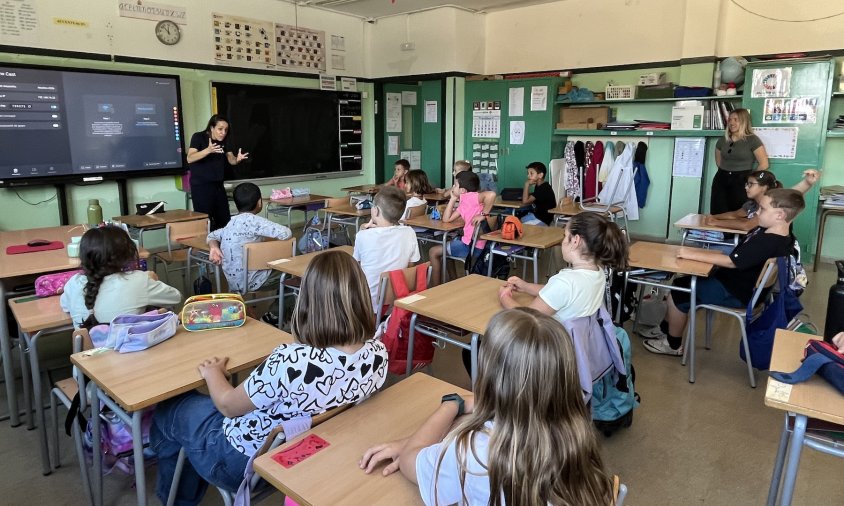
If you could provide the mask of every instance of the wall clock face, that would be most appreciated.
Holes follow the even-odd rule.
[[[155,28],[155,34],[160,42],[166,45],[175,45],[181,40],[181,32],[179,27],[175,22],[168,20],[158,22]]]

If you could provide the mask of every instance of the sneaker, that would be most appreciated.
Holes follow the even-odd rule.
[[[643,345],[647,351],[657,354],[669,355],[672,356],[681,356],[683,353],[683,348],[682,346],[677,349],[672,349],[668,342],[667,337],[663,336],[660,338],[643,340]]]
[[[649,339],[658,339],[665,336],[665,333],[661,330],[658,325],[644,330],[640,330],[637,332],[642,338]]]
[[[262,316],[261,320],[273,326],[277,326],[279,321],[278,315],[275,314],[271,312],[267,312]]]

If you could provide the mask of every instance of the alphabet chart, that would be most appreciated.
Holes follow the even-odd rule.
[[[281,24],[275,24],[276,63],[279,67],[299,71],[306,70],[326,71],[325,32],[321,31]]]
[[[273,22],[238,17],[216,13],[212,13],[214,45],[214,61],[264,67],[273,66],[275,49],[273,37]]]

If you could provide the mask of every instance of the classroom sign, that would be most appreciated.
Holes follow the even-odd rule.
[[[790,84],[792,72],[792,67],[785,67],[783,68],[772,68],[754,69],[752,78],[751,89],[751,98],[780,97],[788,97],[790,94]]]

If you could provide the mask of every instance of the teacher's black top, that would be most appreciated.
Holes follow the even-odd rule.
[[[228,162],[226,154],[227,150],[225,142],[218,142],[214,142],[222,147],[224,153],[211,153],[199,160],[189,164],[191,185],[206,184],[216,184],[224,182],[224,171]],[[193,133],[189,147],[201,151],[209,147],[209,136],[205,131]]]

